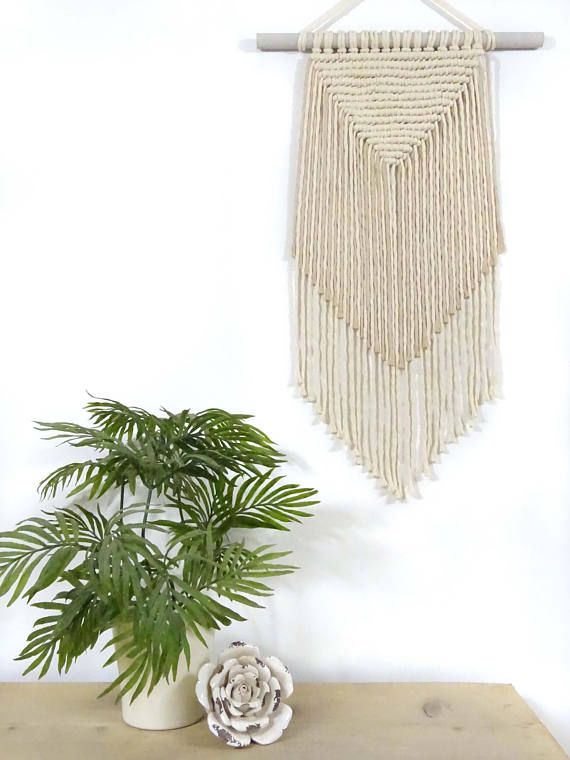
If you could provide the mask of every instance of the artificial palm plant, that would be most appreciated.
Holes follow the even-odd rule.
[[[146,689],[150,692],[161,678],[174,679],[182,654],[189,665],[191,653],[186,633],[189,628],[202,642],[203,632],[243,619],[231,603],[259,607],[254,598],[272,594],[265,579],[292,572],[295,568],[281,561],[288,552],[275,551],[271,545],[250,546],[235,537],[234,529],[288,530],[289,524],[310,515],[306,510],[315,504],[316,490],[286,483],[275,471],[285,459],[269,438],[246,420],[250,418],[211,408],[193,415],[188,409],[175,414],[163,409],[160,416],[107,399],[95,398],[86,404],[90,425],[37,422],[37,428],[59,442],[94,453],[90,458],[64,465],[47,476],[38,486],[42,499],[66,496],[65,505],[20,522],[14,530],[0,533],[0,595],[9,595],[9,605],[22,596],[45,613],[36,622],[18,659],[27,661],[26,673],[37,669],[42,678],[55,658],[59,672],[66,672],[80,655],[95,646],[104,631],[115,631],[106,645],[112,649],[107,665],[126,658],[129,664],[108,687],[133,699]],[[59,584],[50,601],[32,601],[55,584]]]

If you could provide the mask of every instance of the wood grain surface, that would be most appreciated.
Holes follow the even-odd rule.
[[[263,760],[464,760],[562,760],[568,757],[512,687],[507,685],[457,684],[405,684],[298,684],[290,703],[295,713],[290,727],[279,742],[268,747],[254,746],[244,751]],[[0,687],[0,757],[9,760],[218,760],[238,751],[226,747],[210,734],[204,721],[189,728],[163,732],[148,732],[130,728],[122,723],[119,710],[112,697],[96,699],[101,687],[97,684],[2,683]]]

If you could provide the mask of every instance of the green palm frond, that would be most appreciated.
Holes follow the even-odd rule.
[[[100,539],[96,531],[101,529],[100,516],[85,513],[90,517],[66,509],[46,514],[46,517],[30,518],[22,522],[12,531],[0,533],[0,595],[12,594],[8,604],[13,604],[25,591],[28,599],[59,580],[80,552],[91,552]],[[35,581],[31,583],[35,573]]]
[[[157,494],[178,495],[197,478],[213,479],[225,471],[237,473],[258,472],[260,468],[277,466],[284,459],[267,435],[247,421],[248,415],[231,414],[219,409],[210,409],[194,414],[187,410],[174,414],[163,409],[163,415],[155,415],[137,407],[128,407],[111,399],[95,398],[86,405],[92,427],[66,422],[36,422],[36,429],[46,434],[47,440],[56,440],[76,448],[89,448],[102,455],[96,459],[64,465],[46,477],[40,484],[41,498],[55,497],[58,492],[73,484],[74,489],[66,495],[73,497],[85,492],[89,500],[96,500],[112,489],[127,484],[133,494],[138,480]]]
[[[135,439],[141,439],[156,435],[158,431],[157,419],[154,415],[139,407],[129,407],[115,400],[93,396],[91,401],[86,404],[85,408],[94,427],[95,427],[114,439],[120,441],[125,440],[129,442]]]
[[[298,523],[304,518],[313,516],[308,510],[318,504],[316,497],[316,490],[293,484],[283,483],[284,476],[277,476],[271,469],[262,474],[245,477],[239,475],[232,478],[220,477],[215,480],[195,480],[192,484],[192,489],[177,501],[170,502],[170,505],[181,510],[189,521],[197,526],[213,525],[221,534],[236,528],[261,528],[287,531],[290,523]]]
[[[202,631],[206,629],[216,629],[244,619],[237,613],[181,579],[164,573],[157,573],[148,588],[144,607],[138,610],[137,614],[108,645],[116,648],[105,665],[127,660],[127,666],[122,668],[118,677],[105,690],[102,694],[118,689],[118,696],[129,693],[132,700],[145,689],[152,690],[161,678],[175,678],[180,659],[183,655],[189,664],[191,655],[187,639],[187,629],[191,630],[204,642]]]
[[[295,566],[281,563],[280,560],[290,554],[290,552],[275,552],[272,545],[261,546],[254,549],[247,549],[242,541],[222,546],[217,556],[213,576],[210,582],[210,587],[220,595],[232,601],[241,603],[253,607],[261,607],[252,597],[262,597],[271,596],[274,591],[261,580],[271,577],[289,574],[299,568]]]
[[[268,436],[249,422],[250,416],[213,408],[194,413],[187,409],[175,414],[163,408],[159,415],[106,398],[92,397],[86,406],[89,425],[61,422],[36,422],[36,427],[50,439],[90,453],[87,459],[60,466],[40,482],[39,490],[42,500],[62,494],[72,503],[20,522],[13,530],[0,533],[0,596],[7,595],[9,605],[24,597],[29,603],[55,584],[61,585],[51,600],[32,603],[45,612],[36,622],[18,659],[26,663],[26,673],[36,671],[44,677],[53,663],[61,673],[110,630],[113,651],[106,664],[121,663],[120,674],[108,687],[133,699],[145,690],[151,691],[161,678],[174,678],[181,659],[191,662],[187,630],[203,640],[203,633],[244,619],[232,606],[260,607],[260,601],[273,593],[266,580],[293,572],[297,568],[282,561],[289,554],[267,545],[251,547],[232,538],[232,530],[258,528],[285,531],[311,514],[309,510],[317,503],[315,490],[286,482],[275,470],[285,460]],[[117,495],[119,504],[107,515],[97,505],[104,494]]]
[[[67,672],[73,663],[79,656],[95,646],[102,633],[109,628],[117,614],[117,608],[111,600],[103,601],[98,598],[94,590],[85,584],[79,584],[66,591],[58,593],[53,601],[34,603],[34,607],[48,611],[50,614],[37,620],[25,646],[17,659],[28,662],[24,675],[34,670],[39,670],[38,677],[44,677],[55,658],[59,673]]]

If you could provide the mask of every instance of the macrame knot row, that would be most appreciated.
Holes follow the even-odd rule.
[[[302,32],[299,36],[298,49],[302,52],[308,52],[329,54],[336,53],[371,53],[400,51],[405,52],[476,50],[487,51],[495,49],[495,37],[493,32],[489,30],[444,31],[365,31],[333,32],[329,31],[309,32]]]

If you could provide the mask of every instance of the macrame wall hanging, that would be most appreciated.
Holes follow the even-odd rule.
[[[312,52],[307,74],[299,162],[294,252],[297,274],[298,334],[298,383],[303,394],[314,403],[324,422],[353,450],[358,460],[398,499],[415,493],[415,482],[428,471],[448,444],[464,434],[478,415],[479,407],[497,394],[500,374],[496,324],[496,266],[502,243],[497,205],[487,52],[495,47],[495,34],[475,28],[449,32],[327,32],[321,30],[362,0],[343,0],[297,37],[299,50]],[[463,26],[477,26],[453,12]]]

